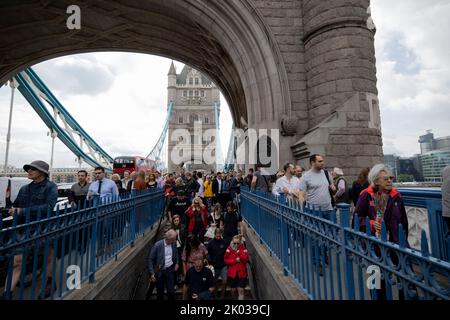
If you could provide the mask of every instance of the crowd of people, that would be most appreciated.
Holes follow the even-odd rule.
[[[381,230],[384,223],[388,241],[399,243],[399,225],[403,226],[404,238],[408,247],[408,219],[401,194],[393,185],[394,176],[387,166],[380,164],[361,170],[356,180],[350,185],[341,167],[326,171],[324,156],[315,154],[310,157],[310,167],[307,171],[299,165],[288,163],[274,176],[264,175],[261,167],[250,169],[246,176],[241,172],[190,172],[168,173],[163,176],[157,171],[125,172],[123,178],[115,173],[107,180],[104,168],[98,167],[94,169],[95,181],[89,182],[88,174],[84,169],[78,172],[78,182],[72,186],[69,201],[74,208],[83,209],[87,200],[116,197],[135,190],[139,191],[156,188],[163,190],[166,197],[165,214],[171,228],[165,232],[165,237],[153,246],[148,258],[148,269],[151,275],[150,279],[156,286],[158,299],[163,299],[165,288],[170,299],[174,299],[175,287],[183,288],[183,298],[190,300],[224,299],[227,286],[231,287],[232,294],[239,299],[244,299],[244,289],[248,284],[247,264],[249,259],[244,237],[244,227],[239,209],[241,188],[246,187],[253,191],[271,192],[276,197],[283,195],[298,202],[302,208],[306,206],[322,210],[322,218],[332,220],[339,202],[351,205],[352,225],[358,220],[360,230],[365,232],[367,218],[373,235],[381,237]],[[21,188],[16,199],[9,209],[9,214],[19,214],[19,223],[24,223],[25,209],[33,217],[38,210],[44,212],[54,209],[57,199],[57,186],[49,180],[49,166],[46,162],[38,160],[23,166],[32,182]],[[443,172],[442,198],[444,219],[450,231],[450,167],[446,167]],[[16,255],[14,259],[10,291],[3,294],[11,295],[17,285],[21,275],[22,255]],[[45,298],[50,294],[52,281],[51,277],[53,254],[50,247],[45,285]]]
[[[303,168],[296,167],[291,163],[287,163],[279,174],[271,192],[276,196],[283,194],[288,198],[297,199],[301,207],[308,206],[320,210],[325,219],[332,220],[332,215],[336,213],[337,204],[345,203],[351,206],[352,218],[352,226],[357,215],[360,230],[365,231],[367,218],[374,234],[381,237],[381,222],[384,220],[389,241],[398,243],[398,225],[402,224],[406,240],[408,236],[408,221],[404,203],[400,194],[393,186],[394,177],[390,169],[385,164],[376,164],[371,169],[367,168],[362,169],[357,178],[350,186],[341,168],[333,168],[330,174],[325,168],[325,160],[323,156],[315,154],[310,157],[310,169],[303,173]]]
[[[169,299],[174,299],[175,287],[182,288],[183,299],[194,300],[224,299],[227,286],[231,287],[231,295],[241,300],[244,300],[244,290],[248,283],[247,265],[248,255],[243,236],[244,228],[239,210],[239,196],[241,187],[251,182],[242,178],[242,174],[231,172],[227,174],[221,173],[183,172],[166,174],[163,189],[167,198],[166,215],[171,227],[165,234],[165,238],[152,248],[149,257],[149,266],[150,278],[156,285],[158,299],[163,299],[163,293],[165,288]],[[162,247],[165,247],[164,260],[157,257],[162,255]],[[168,272],[172,275],[168,276],[164,272]]]

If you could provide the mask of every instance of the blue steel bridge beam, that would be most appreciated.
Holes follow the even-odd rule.
[[[167,135],[169,125],[172,114],[173,105],[173,101],[169,101],[168,105],[166,118],[163,129],[160,136],[158,140],[150,152],[146,157],[147,159],[151,159],[155,161],[159,170],[162,170],[164,165],[162,162],[162,153],[164,146],[165,148],[165,143]]]
[[[219,103],[216,101],[214,101],[214,106],[215,126],[215,130],[216,134],[215,143],[216,150],[215,154],[216,158],[216,171],[222,170],[224,168],[220,167],[224,165],[224,161],[222,153],[222,149],[220,136],[219,119]]]
[[[233,168],[234,160],[234,151],[235,147],[234,130],[234,126],[233,124],[232,128],[229,141],[227,156],[224,168],[224,171],[228,171],[231,169],[235,169]]]
[[[100,166],[104,167],[107,172],[112,172],[112,167],[113,159],[88,135],[68,112],[59,102],[31,68],[21,72],[14,77],[19,84],[18,88],[21,93],[33,108],[50,130],[56,132],[58,138],[80,159],[80,158],[93,167]],[[44,100],[52,107],[55,117],[53,117],[45,105]],[[64,126],[64,129],[58,124],[56,116],[60,119]],[[80,140],[78,144],[74,135],[78,136]],[[87,151],[83,150],[83,146],[87,148]]]
[[[86,142],[91,148],[100,153],[103,158],[112,164],[113,158],[96,143],[90,136],[76,121],[70,114],[56,98],[43,82],[31,68],[24,70],[30,77],[36,85],[38,89],[48,97],[50,105],[55,109],[62,114],[65,120],[64,124],[67,125],[82,138],[82,141]]]

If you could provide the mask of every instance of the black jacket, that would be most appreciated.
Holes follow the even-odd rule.
[[[197,193],[200,187],[199,183],[195,180],[192,177],[191,179],[186,181],[185,185],[185,189],[187,194],[187,196],[191,197],[193,193],[195,195],[196,192]]]
[[[214,195],[215,193],[216,197],[219,193],[219,184],[217,178],[212,181],[212,191]],[[223,186],[224,180],[222,180],[222,192],[223,190]]]
[[[225,252],[227,249],[227,245],[224,239],[217,240],[216,237],[208,242],[208,248],[207,246],[208,254],[208,260],[212,266],[213,265],[216,268],[221,268],[225,266],[224,259]]]

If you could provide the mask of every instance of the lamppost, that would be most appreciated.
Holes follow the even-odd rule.
[[[53,131],[55,130],[50,129],[50,133],[49,133],[52,139],[51,155],[50,164],[50,173],[49,178],[51,182],[52,176],[53,163],[54,153],[54,147],[55,139],[57,136],[57,132]]]
[[[15,88],[19,87],[18,86],[18,84],[14,77],[9,82],[9,84],[11,88],[11,92],[10,109],[9,116],[8,129],[6,139],[6,150],[5,154],[4,171],[5,177],[6,175],[8,163],[9,150],[11,135],[12,115],[13,111],[13,107]]]

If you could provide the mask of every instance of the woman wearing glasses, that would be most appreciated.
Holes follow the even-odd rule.
[[[370,219],[370,224],[372,233],[381,238],[381,223],[384,219],[388,236],[388,240],[395,243],[399,243],[398,226],[402,224],[406,240],[408,237],[408,220],[403,200],[400,193],[393,186],[393,176],[389,169],[383,164],[377,164],[369,171],[368,178],[370,184],[368,188],[362,191],[356,206],[355,210],[359,218],[360,230],[365,232],[366,218]]]
[[[354,212],[359,216],[359,227],[362,232],[366,232],[366,219],[369,219],[372,234],[374,234],[381,239],[381,227],[383,219],[385,223],[388,241],[399,244],[399,225],[401,224],[403,228],[405,242],[405,246],[409,247],[408,240],[408,220],[403,200],[399,191],[394,188],[392,184],[394,178],[389,168],[382,164],[376,164],[370,171],[368,175],[369,187],[362,191],[360,195]],[[386,300],[386,285],[385,281],[381,281],[381,288],[376,290],[378,300]],[[391,257],[393,263],[398,265],[398,258],[393,251]],[[375,245],[374,249],[377,256],[381,257],[381,251],[379,247]],[[399,299],[403,299],[404,294],[403,289],[399,289]],[[410,286],[408,292],[415,289]]]
[[[241,235],[235,235],[225,253],[224,261],[228,268],[227,273],[227,283],[230,287],[233,298],[237,288],[238,294],[238,300],[244,300],[244,290],[247,285],[248,281],[247,265],[249,258],[247,249],[243,243]]]

